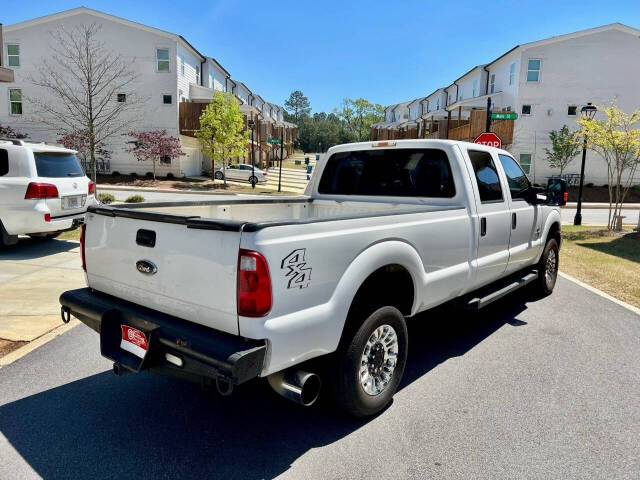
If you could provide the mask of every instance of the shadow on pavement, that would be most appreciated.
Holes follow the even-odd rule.
[[[288,470],[294,461],[311,449],[334,443],[375,419],[357,420],[338,415],[326,402],[315,408],[304,409],[276,395],[263,380],[239,387],[230,398],[201,390],[199,386],[172,379],[144,374],[115,378],[111,372],[104,372],[0,406],[0,430],[12,446],[39,475],[45,478],[211,478],[270,479]],[[402,388],[412,383],[449,358],[463,355],[504,325],[527,325],[515,317],[526,308],[527,296],[516,296],[481,314],[470,314],[445,308],[432,311],[410,321],[410,352]]]
[[[0,250],[0,260],[29,260],[36,259],[60,253],[67,252],[79,246],[78,242],[73,241],[53,239],[43,240],[36,240],[26,237],[19,237],[18,243]]]

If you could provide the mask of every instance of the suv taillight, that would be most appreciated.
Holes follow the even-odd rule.
[[[92,181],[90,181],[88,185],[88,194],[90,195],[95,194],[95,183]]]
[[[253,251],[240,249],[238,260],[237,295],[237,305],[238,315],[250,317],[259,317],[267,315],[272,307],[272,293],[270,277],[268,266],[265,258],[260,253]]]
[[[28,184],[27,190],[25,195],[25,199],[35,199],[58,198],[59,195],[57,187],[55,185],[35,182],[32,182]]]
[[[80,247],[81,255],[82,267],[85,272],[86,272],[85,247],[86,225],[86,224],[82,224],[81,228],[80,239]]]

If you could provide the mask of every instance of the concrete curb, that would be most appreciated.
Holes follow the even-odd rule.
[[[631,311],[640,316],[640,308],[634,306],[616,298],[608,294],[565,273],[559,270],[559,275],[564,278],[586,289]]]
[[[234,196],[238,193],[230,192],[218,192],[206,191],[186,190],[168,189],[164,188],[142,187],[136,186],[128,187],[130,186],[111,185],[107,186],[103,184],[96,187],[99,194],[101,190],[131,191],[143,192],[162,193],[196,194],[200,195],[204,194],[209,195],[227,195]]]
[[[76,319],[72,319],[68,324],[64,324],[35,339],[23,346],[6,355],[0,359],[0,369],[16,361],[30,353],[36,349],[79,325],[81,322]]]

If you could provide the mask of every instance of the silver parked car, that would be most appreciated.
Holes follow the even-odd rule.
[[[262,170],[257,167],[253,167],[249,164],[244,164],[229,164],[224,173],[221,167],[215,168],[215,178],[222,181],[226,176],[227,180],[236,181],[245,181],[251,183],[259,183],[267,181],[267,172]]]

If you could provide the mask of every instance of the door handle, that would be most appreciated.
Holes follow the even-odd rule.
[[[156,232],[151,230],[139,229],[136,234],[136,242],[138,245],[152,248],[155,247],[156,241]]]
[[[481,232],[481,236],[485,236],[486,234],[486,217],[482,217],[480,222]]]
[[[517,225],[517,217],[515,212],[513,213],[512,214],[512,229],[516,229]]]

